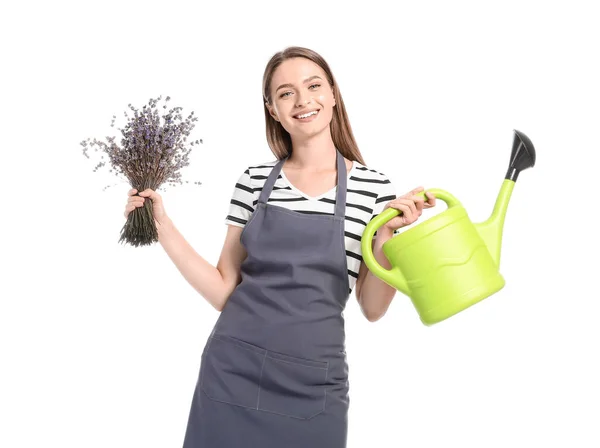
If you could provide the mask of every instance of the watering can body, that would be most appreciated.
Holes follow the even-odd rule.
[[[448,209],[414,227],[409,229],[387,241],[381,248],[393,267],[389,270],[384,268],[369,254],[368,246],[362,249],[365,263],[374,274],[410,298],[422,322],[427,325],[435,324],[452,316],[502,289],[506,283],[499,271],[499,254],[492,254],[484,238],[491,223],[476,224],[472,223],[465,209],[459,201],[449,193],[440,189],[429,189],[431,193],[448,204]],[[372,220],[364,231],[362,243],[365,247],[371,244],[373,232],[398,214],[398,210],[388,209]],[[488,232],[487,235],[499,237],[498,232]]]
[[[428,190],[448,205],[446,210],[400,233],[384,243],[382,249],[392,268],[388,269],[381,266],[374,257],[372,249],[373,236],[377,230],[401,212],[389,207],[370,221],[363,233],[361,244],[364,263],[372,273],[410,298],[422,322],[426,325],[432,325],[450,317],[494,294],[504,287],[505,281],[499,270],[503,227],[508,204],[519,172],[535,165],[535,149],[527,136],[516,130],[509,168],[502,184],[491,215],[485,222],[473,224],[461,203],[447,191],[435,188]]]

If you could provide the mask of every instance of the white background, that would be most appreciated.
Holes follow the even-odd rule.
[[[139,249],[117,244],[129,185],[107,174],[92,173],[93,163],[83,157],[79,142],[89,137],[101,139],[123,126],[128,103],[140,108],[152,97],[171,95],[173,105],[200,116],[192,135],[203,140],[183,174],[191,183],[161,192],[169,215],[198,253],[216,265],[226,231],[224,221],[235,182],[248,165],[274,159],[265,141],[261,83],[264,67],[271,55],[291,44],[309,47],[324,55],[337,78],[357,141],[368,165],[388,175],[400,194],[418,185],[447,189],[461,200],[475,223],[484,220],[490,212],[507,168],[515,128],[530,136],[537,151],[537,166],[520,174],[506,218],[501,266],[506,288],[473,307],[431,328],[422,325],[408,297],[398,293],[384,319],[372,324],[363,318],[353,293],[345,311],[351,393],[348,447],[599,447],[598,269],[596,158],[600,146],[599,17],[591,2],[394,2],[289,2],[30,2],[1,7],[2,76],[2,267],[0,323],[0,447],[168,448],[181,446],[204,343],[219,314],[187,283],[159,245]],[[421,219],[443,210],[442,204]]]

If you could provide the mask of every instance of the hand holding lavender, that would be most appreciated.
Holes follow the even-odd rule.
[[[193,116],[194,111],[182,122],[181,107],[172,107],[166,115],[162,115],[162,124],[156,106],[162,95],[156,99],[150,99],[149,106],[144,105],[141,113],[129,103],[129,108],[134,111],[134,117],[130,117],[124,112],[129,121],[124,129],[118,129],[122,132],[121,147],[115,143],[115,137],[106,137],[107,143],[95,139],[90,143],[90,139],[82,141],[83,153],[88,159],[87,146],[98,146],[108,157],[112,168],[109,172],[124,176],[133,188],[128,193],[129,198],[125,213],[127,220],[121,231],[119,242],[125,241],[135,246],[148,245],[158,241],[158,236],[153,207],[159,207],[156,218],[166,216],[160,195],[155,191],[165,183],[172,185],[182,184],[180,169],[189,165],[188,155],[195,144],[202,143],[202,139],[190,142],[191,147],[187,148],[185,144],[198,118]],[[138,193],[145,190],[153,194],[145,196],[154,200],[143,200]],[[107,164],[101,160],[94,168],[94,172]],[[167,95],[163,109],[167,109],[166,103],[171,99]],[[116,117],[113,115],[112,128]],[[199,186],[202,182],[193,182]]]
[[[161,195],[151,189],[147,189],[144,191],[138,193],[136,189],[132,189],[127,193],[128,197],[124,214],[125,218],[137,207],[143,207],[147,197],[152,201],[152,211],[156,226],[162,225],[169,220],[165,210]]]

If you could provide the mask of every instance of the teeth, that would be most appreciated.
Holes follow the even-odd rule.
[[[306,118],[312,115],[318,114],[317,113],[317,111],[313,111],[311,112],[310,112],[306,114],[302,115],[298,115],[297,118]]]

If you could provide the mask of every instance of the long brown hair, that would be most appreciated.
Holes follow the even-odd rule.
[[[330,126],[333,143],[343,156],[352,161],[357,161],[365,166],[365,163],[355,140],[340,91],[327,62],[315,51],[302,47],[292,46],[274,54],[266,66],[263,78],[263,101],[266,124],[266,134],[269,147],[279,161],[292,153],[292,144],[290,135],[279,122],[271,116],[265,102],[272,105],[271,84],[273,75],[278,66],[285,60],[297,57],[302,57],[310,60],[322,68],[332,89],[336,104],[333,108],[332,120]]]

